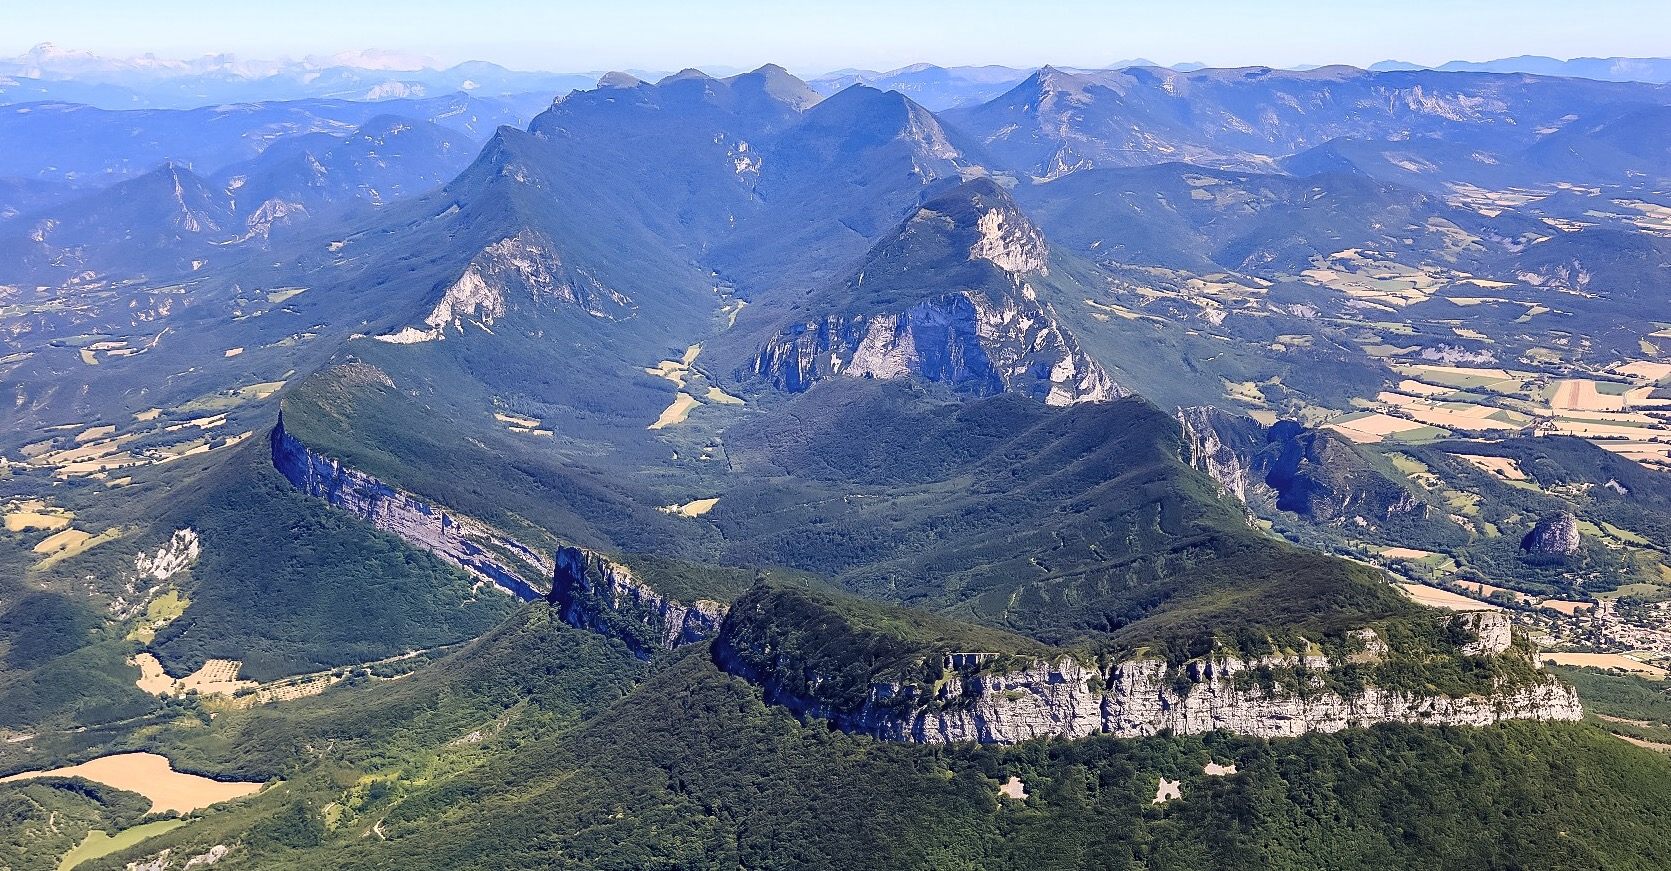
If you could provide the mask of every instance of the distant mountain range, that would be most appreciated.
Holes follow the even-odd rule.
[[[74,102],[107,109],[150,108],[192,108],[223,103],[324,98],[362,100],[427,97],[462,92],[481,98],[538,93],[553,97],[595,86],[603,71],[517,71],[487,61],[468,61],[443,68],[433,59],[405,52],[368,50],[292,59],[261,60],[220,53],[182,61],[150,55],[118,59],[43,43],[16,57],[0,58],[0,104],[46,101]],[[984,103],[1024,81],[1035,69],[995,65],[947,67],[918,62],[892,70],[840,69],[805,79],[817,93],[828,96],[855,84],[899,91],[932,111]],[[1671,82],[1671,58],[1557,58],[1527,55],[1480,62],[1454,61],[1433,67],[1399,60],[1384,60],[1366,68],[1376,72],[1420,70],[1514,73],[1661,84]],[[1210,67],[1201,61],[1164,65],[1141,57],[1113,61],[1100,67],[1062,67],[1075,73],[1147,67],[1190,73]],[[629,73],[648,82],[665,77],[670,71],[633,69]],[[1290,68],[1299,71],[1320,68],[1309,64]]]
[[[1537,651],[1663,674],[1671,656],[1671,85],[1487,72],[1166,68],[1135,60],[1105,70],[917,67],[804,81],[776,64],[737,74],[609,72],[585,89],[104,109],[38,96],[78,88],[137,95],[280,93],[315,83],[450,82],[423,59],[377,53],[289,63],[118,61],[41,49],[13,85],[36,95],[0,118],[0,869],[44,871],[73,863],[94,829],[122,837],[85,868],[507,868],[1670,868],[1671,682],[1540,666]],[[67,775],[140,748],[177,770],[247,784],[238,802],[144,825],[145,796]],[[512,90],[560,76],[503,72]]]
[[[0,102],[15,103],[48,100],[83,103],[102,108],[193,108],[221,103],[320,98],[375,100],[445,95],[460,92],[482,97],[534,93],[552,96],[594,86],[598,77],[594,74],[514,71],[490,62],[469,61],[439,70],[430,59],[400,53],[367,51],[293,60],[245,60],[226,53],[189,60],[168,60],[149,55],[136,58],[109,58],[44,43],[21,55],[0,61]]]
[[[1431,69],[1443,71],[1518,73],[1593,79],[1607,81],[1631,81],[1661,84],[1671,82],[1671,58],[1584,57],[1565,60],[1544,56],[1524,55],[1516,57],[1477,62],[1453,61],[1431,67],[1394,60],[1383,61],[1368,67],[1372,71]]]

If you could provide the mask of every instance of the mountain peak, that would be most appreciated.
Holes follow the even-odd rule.
[[[723,81],[740,92],[756,91],[767,98],[786,105],[796,112],[802,112],[819,102],[823,98],[804,81],[788,72],[785,68],[774,64],[767,64],[753,71],[737,75]]]
[[[697,68],[685,68],[676,73],[665,77],[657,82],[658,86],[674,82],[689,80],[708,81],[713,81],[714,77]]]
[[[1001,185],[989,177],[979,177],[966,182],[925,204],[923,210],[951,218],[960,235],[971,236],[967,247],[969,259],[987,262],[1013,275],[1035,272],[1048,275],[1048,251],[1043,234],[1025,215]]]
[[[644,84],[642,80],[626,72],[620,71],[610,71],[600,77],[597,83],[598,89],[611,88],[634,88]]]
[[[797,393],[826,378],[912,379],[943,384],[960,395],[985,396],[1013,391],[1057,406],[1113,399],[1125,392],[1060,322],[1037,288],[1048,288],[1044,236],[1027,220],[1002,188],[988,179],[976,179],[929,201],[871,249],[852,277],[803,303],[802,314],[783,327],[757,354],[753,372],[782,389]]]
[[[1028,81],[1034,89],[1044,93],[1050,93],[1074,91],[1080,90],[1084,84],[1084,77],[1079,75],[1067,72],[1052,66],[1046,65],[1035,72]]]

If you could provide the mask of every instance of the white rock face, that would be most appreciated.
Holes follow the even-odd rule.
[[[245,233],[237,241],[246,241],[257,238],[264,239],[269,237],[273,226],[283,223],[295,217],[306,217],[308,211],[302,204],[273,198],[265,201],[252,211],[246,219]]]
[[[963,290],[920,302],[899,314],[835,315],[794,326],[767,344],[756,358],[756,372],[785,390],[802,391],[820,378],[838,376],[892,379],[911,377],[948,384],[958,391],[982,396],[1016,391],[1058,406],[1115,399],[1126,394],[1056,321],[1049,308],[1024,294],[993,299],[983,292]]]
[[[1103,667],[1066,656],[1005,673],[979,673],[977,660],[948,659],[931,697],[911,685],[874,683],[863,706],[855,711],[833,711],[818,702],[785,696],[771,675],[752,674],[722,647],[715,656],[723,667],[764,685],[770,698],[805,715],[828,719],[840,728],[885,739],[932,744],[967,741],[1006,744],[1047,737],[1076,738],[1102,734],[1136,738],[1160,733],[1199,734],[1220,730],[1255,737],[1287,737],[1388,723],[1480,727],[1512,719],[1574,721],[1584,716],[1575,691],[1546,674],[1522,685],[1502,686],[1490,694],[1457,697],[1415,694],[1368,686],[1346,695],[1330,687],[1324,678],[1331,664],[1324,656],[1273,656],[1250,660],[1219,654],[1185,664],[1181,675],[1161,659],[1131,659]],[[1492,613],[1464,617],[1480,638],[1462,651],[1471,655],[1501,655],[1510,649],[1507,615]],[[1263,667],[1298,677],[1265,689],[1251,672]],[[1386,646],[1366,643],[1365,654],[1378,657]],[[795,668],[793,664],[780,662],[773,668]]]
[[[167,543],[153,553],[140,553],[135,555],[133,572],[126,575],[122,593],[111,602],[108,610],[119,619],[128,619],[144,612],[149,602],[162,592],[166,582],[195,565],[201,554],[201,543],[198,535],[191,527],[175,530]]]
[[[527,602],[543,594],[513,566],[507,554],[547,572],[552,564],[540,552],[494,530],[474,519],[455,514],[312,451],[283,429],[282,415],[270,438],[274,466],[298,488],[352,514],[461,569],[479,579]]]
[[[475,256],[460,277],[445,290],[423,322],[423,328],[408,326],[394,333],[376,336],[379,340],[402,345],[442,338],[448,330],[461,331],[465,320],[488,326],[504,315],[517,299],[532,303],[553,302],[579,305],[594,317],[613,319],[631,315],[632,299],[605,286],[584,269],[566,267],[554,245],[539,233],[524,231],[491,243]]]
[[[971,258],[986,260],[1013,274],[1032,272],[1048,274],[1047,251],[1043,234],[1027,221],[1006,220],[1005,210],[993,208],[986,211],[978,221],[980,237],[970,251]]]
[[[557,550],[551,597],[565,623],[621,639],[641,657],[706,640],[716,634],[728,610],[723,602],[700,599],[688,604],[670,599],[636,578],[629,568],[585,549],[564,547]]]
[[[442,297],[424,321],[433,331],[442,332],[449,326],[459,329],[463,320],[469,318],[489,326],[495,318],[503,316],[505,309],[505,299],[500,287],[490,285],[485,281],[477,264],[473,262],[463,275],[445,291]]]
[[[1082,737],[1101,734],[1140,738],[1168,730],[1176,734],[1201,734],[1217,730],[1258,737],[1287,737],[1388,723],[1481,727],[1506,720],[1579,720],[1584,715],[1574,691],[1553,679],[1487,696],[1450,697],[1412,695],[1370,687],[1350,696],[1324,690],[1321,676],[1312,679],[1312,691],[1302,696],[1279,689],[1268,697],[1261,688],[1239,689],[1234,676],[1261,664],[1223,656],[1204,663],[1200,680],[1181,693],[1168,676],[1165,662],[1157,660],[1129,660],[1103,673],[1067,658],[1018,672],[949,682],[939,693],[936,710],[919,710],[904,717],[884,712],[897,689],[872,688],[872,704],[848,725],[880,737],[922,743],[965,741],[1008,744],[1043,737]]]
[[[189,527],[174,531],[168,543],[152,554],[141,553],[135,556],[135,572],[140,579],[161,582],[168,580],[196,563],[201,553],[201,546],[198,534]]]
[[[165,848],[148,859],[127,863],[125,867],[126,871],[170,871],[177,868],[185,871],[189,869],[213,866],[226,857],[232,851],[228,845],[217,844],[204,853],[186,857],[182,856],[180,864],[175,864],[175,852],[173,848]]]
[[[1478,639],[1463,645],[1463,653],[1476,656],[1490,656],[1502,654],[1510,648],[1513,639],[1511,619],[1503,612],[1488,612],[1482,611],[1461,614],[1453,618],[1454,622],[1472,631]]]
[[[1252,474],[1247,464],[1233,449],[1223,443],[1210,418],[1213,411],[1210,407],[1190,407],[1177,409],[1177,416],[1188,445],[1188,455],[1196,466],[1213,478],[1225,491],[1243,502],[1247,501]]]

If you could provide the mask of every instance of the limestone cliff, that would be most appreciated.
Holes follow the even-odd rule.
[[[374,525],[500,589],[528,602],[542,595],[515,564],[519,561],[546,571],[551,563],[539,552],[470,518],[458,515],[315,452],[285,430],[282,413],[270,436],[272,465],[296,487]]]
[[[725,603],[701,599],[688,604],[671,599],[639,580],[628,567],[585,549],[565,546],[557,550],[551,591],[548,598],[566,623],[623,640],[640,658],[711,638],[718,630],[727,610]]]
[[[473,258],[458,279],[447,287],[425,318],[422,327],[407,326],[394,333],[376,336],[378,340],[398,344],[409,344],[443,338],[449,329],[459,333],[467,320],[489,327],[518,304],[562,303],[579,306],[595,318],[617,319],[631,315],[633,300],[603,285],[589,270],[567,266],[554,245],[544,234],[526,230],[487,245]]]
[[[910,668],[917,678],[873,681],[856,705],[824,691],[843,679],[793,655],[791,644],[762,650],[754,633],[733,630],[730,619],[714,643],[714,657],[721,667],[762,686],[767,698],[803,715],[827,720],[840,729],[885,739],[925,743],[964,741],[1005,744],[1046,737],[1075,738],[1103,734],[1135,738],[1159,733],[1198,734],[1219,730],[1257,737],[1285,737],[1386,723],[1479,727],[1507,720],[1577,720],[1583,713],[1573,689],[1529,667],[1519,679],[1499,681],[1490,692],[1458,696],[1403,691],[1333,680],[1337,664],[1320,655],[1276,655],[1247,659],[1218,652],[1175,668],[1159,658],[1139,658],[1103,663],[1075,656],[1021,658],[985,653],[945,654],[939,662]],[[1512,645],[1507,617],[1499,614],[1463,615],[1469,640],[1458,653],[1469,657],[1526,657]],[[1384,656],[1385,643],[1360,629],[1360,659]]]
[[[1581,544],[1581,537],[1578,519],[1572,512],[1561,511],[1540,520],[1522,539],[1520,547],[1529,554],[1551,557],[1565,557],[1577,552]]]
[[[838,376],[890,379],[914,377],[951,386],[956,391],[984,397],[1011,390],[1057,405],[1112,399],[1124,394],[1103,369],[1081,350],[1076,340],[1061,328],[1050,313],[1025,297],[994,299],[983,293],[965,290],[921,301],[900,312],[873,314],[835,314],[791,326],[764,347],[756,360],[756,373],[788,391],[804,390],[821,377]]]
[[[848,279],[808,299],[802,313],[777,329],[755,356],[753,374],[786,391],[802,391],[824,377],[916,378],[947,385],[958,393],[980,396],[1016,391],[1053,405],[1105,401],[1125,394],[1064,326],[1039,290],[1051,272],[1044,237],[997,184],[980,178],[924,205],[876,246]]]
[[[1490,695],[1454,698],[1389,691],[1371,686],[1347,693],[1326,688],[1321,674],[1309,677],[1305,691],[1279,689],[1272,693],[1238,679],[1260,668],[1294,668],[1296,661],[1275,658],[1247,661],[1224,655],[1189,664],[1183,691],[1163,660],[1124,661],[1105,670],[1066,658],[1011,673],[948,677],[931,698],[911,699],[910,688],[891,684],[873,687],[874,702],[839,724],[845,728],[891,739],[928,743],[959,741],[1007,743],[1048,736],[1075,737],[1103,734],[1135,738],[1169,730],[1175,734],[1200,734],[1218,730],[1258,737],[1286,737],[1387,723],[1460,726],[1482,726],[1511,719],[1576,720],[1583,716],[1574,691],[1551,678]]]
[[[1252,419],[1207,407],[1180,408],[1176,414],[1185,436],[1185,459],[1215,479],[1226,490],[1259,512],[1288,511],[1318,523],[1374,529],[1390,522],[1428,524],[1455,535],[1442,522],[1442,514],[1395,480],[1377,470],[1365,456],[1344,439],[1327,430],[1311,429],[1293,421],[1279,421],[1268,427]]]

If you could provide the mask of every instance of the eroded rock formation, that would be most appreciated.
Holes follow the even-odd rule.
[[[658,652],[706,640],[716,634],[727,611],[725,603],[701,599],[687,604],[667,597],[636,578],[628,567],[582,548],[564,547],[557,551],[551,592],[548,599],[568,624],[621,639],[638,655],[646,658]]]
[[[1540,556],[1565,557],[1577,552],[1581,543],[1581,537],[1577,517],[1570,512],[1562,511],[1542,519],[1522,538],[1521,547],[1527,553]]]
[[[1137,658],[1104,665],[1071,656],[1033,660],[1021,667],[987,670],[984,654],[947,655],[932,683],[882,681],[871,684],[862,703],[847,708],[790,688],[821,685],[825,678],[780,652],[738,648],[730,631],[722,630],[713,647],[720,666],[762,686],[768,698],[805,716],[825,719],[845,731],[916,743],[976,742],[1005,744],[1046,737],[1076,738],[1102,734],[1133,738],[1161,733],[1200,734],[1220,730],[1256,737],[1286,737],[1387,723],[1480,727],[1507,720],[1578,720],[1584,714],[1573,689],[1539,672],[1526,679],[1501,683],[1490,693],[1455,696],[1346,685],[1331,680],[1333,663],[1321,655],[1274,655],[1250,660],[1219,653],[1175,667],[1158,658]],[[1525,656],[1512,648],[1507,616],[1485,613],[1462,616],[1476,638],[1460,652],[1474,656]],[[1371,657],[1386,649],[1378,638],[1361,646]],[[1274,672],[1284,678],[1273,683],[1267,677]]]
[[[282,413],[270,436],[273,466],[296,487],[405,540],[410,545],[426,551],[480,579],[527,602],[543,595],[515,563],[519,561],[547,572],[551,563],[539,552],[476,521],[439,507],[311,450],[284,429]]]

